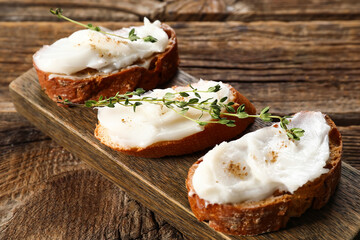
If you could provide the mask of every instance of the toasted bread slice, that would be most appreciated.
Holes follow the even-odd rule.
[[[149,158],[157,158],[165,156],[171,156],[188,154],[211,147],[223,141],[232,139],[245,130],[248,125],[254,122],[254,118],[241,119],[228,117],[228,119],[234,119],[237,127],[229,127],[219,124],[208,124],[204,126],[204,130],[179,140],[165,141],[157,142],[144,148],[139,147],[127,148],[112,141],[107,132],[108,130],[100,124],[98,124],[95,130],[95,137],[101,141],[104,144],[116,150],[124,153],[130,155]],[[236,104],[232,105],[235,109],[242,104],[245,104],[245,108],[248,114],[255,114],[256,110],[249,100],[232,87],[230,87],[231,93],[234,97],[232,101]]]
[[[330,170],[321,176],[297,189],[293,194],[276,191],[272,196],[260,201],[248,201],[235,204],[209,204],[198,196],[195,191],[192,182],[194,173],[202,159],[193,164],[189,170],[186,182],[187,190],[191,193],[188,197],[191,208],[196,217],[201,221],[209,221],[209,225],[216,230],[227,234],[236,235],[255,235],[267,232],[275,231],[285,227],[290,217],[297,217],[303,214],[309,208],[319,209],[327,203],[330,197],[334,192],[340,178],[341,170],[342,141],[341,136],[334,123],[327,115],[326,122],[331,128],[329,132],[330,157],[327,161],[325,168]]]
[[[177,40],[175,32],[170,26],[162,23],[161,27],[167,34],[169,38],[167,47],[164,52],[156,54],[148,59],[142,59],[145,61],[150,61],[149,69],[135,65],[121,70],[115,73],[107,74],[98,74],[97,70],[87,69],[70,76],[64,75],[56,75],[50,78],[51,73],[42,71],[33,63],[37,73],[41,87],[50,98],[55,101],[59,100],[59,96],[63,99],[67,99],[74,103],[82,103],[87,100],[92,99],[97,99],[101,96],[108,97],[115,95],[117,92],[122,93],[133,90],[137,88],[142,88],[149,90],[167,82],[174,76],[177,71],[179,63],[177,44]],[[79,78],[79,76],[87,76],[82,79],[74,79],[73,77]]]

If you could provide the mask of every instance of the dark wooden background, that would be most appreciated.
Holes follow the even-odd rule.
[[[237,1],[233,0],[173,1],[102,1],[88,0],[68,1],[0,0],[0,238],[5,239],[158,239],[184,239],[183,235],[155,214],[144,207],[38,130],[29,122],[15,111],[7,88],[11,81],[32,67],[32,54],[45,44],[49,44],[78,30],[77,26],[60,21],[48,13],[49,7],[62,7],[67,15],[76,19],[101,25],[115,29],[139,23],[145,15],[152,20],[159,19],[171,25],[177,31],[182,69],[196,77],[229,82],[251,100],[258,109],[270,105],[274,113],[286,115],[302,110],[317,110],[329,114],[340,128],[344,142],[343,160],[360,171],[360,2],[356,0],[337,0],[327,1],[317,0]]]

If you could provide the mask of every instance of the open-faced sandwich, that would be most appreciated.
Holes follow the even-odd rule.
[[[96,99],[100,96],[114,96],[117,92],[124,93],[139,87],[149,90],[170,80],[177,71],[179,61],[176,36],[174,30],[166,24],[156,21],[152,23],[145,17],[143,26],[125,28],[114,31],[99,27],[94,27],[90,24],[85,26],[90,29],[80,30],[65,38],[59,40],[49,46],[44,46],[33,55],[33,64],[37,72],[40,84],[48,96],[55,101],[59,99],[67,99],[75,103],[81,103],[89,99]],[[57,9],[56,14],[60,17],[67,18],[61,15],[61,11]]]
[[[190,168],[186,182],[190,205],[196,217],[201,221],[209,221],[209,225],[218,231],[234,235],[254,235],[277,230],[285,226],[290,217],[302,215],[309,208],[319,209],[326,204],[333,193],[339,181],[341,168],[342,141],[341,136],[334,123],[330,118],[319,112],[301,112],[294,115],[286,129],[291,129],[295,133],[301,129],[305,131],[300,139],[295,140],[289,137],[288,132],[277,123],[247,134],[235,141],[222,143],[207,153]]]
[[[255,114],[256,110],[250,102],[230,85],[217,82],[200,80],[199,82],[185,87],[176,87],[165,89],[157,89],[140,96],[130,96],[114,104],[110,102],[110,107],[98,107],[98,124],[95,130],[95,136],[104,144],[112,148],[127,154],[141,157],[154,158],[170,155],[182,155],[198,151],[215,145],[225,140],[229,140],[240,134],[255,119],[251,118],[240,119],[232,116],[219,120],[226,111],[243,113],[245,108],[248,114]],[[215,118],[220,124],[210,123]],[[104,101],[109,105],[109,100]],[[90,100],[89,105],[93,105]]]

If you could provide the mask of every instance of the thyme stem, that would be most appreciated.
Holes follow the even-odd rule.
[[[211,87],[206,91],[194,89],[190,84],[190,86],[193,90],[176,92],[168,92],[161,98],[157,98],[148,96],[140,97],[145,91],[140,88],[132,92],[128,92],[124,94],[117,93],[115,96],[107,98],[100,97],[98,101],[93,100],[89,100],[85,102],[84,106],[89,107],[101,107],[106,106],[111,108],[115,107],[115,103],[119,103],[123,106],[131,106],[134,110],[144,102],[162,105],[172,110],[187,119],[197,123],[203,126],[207,124],[222,124],[231,127],[236,127],[235,120],[227,119],[226,116],[242,119],[249,118],[259,118],[266,122],[271,122],[275,119],[279,119],[280,127],[285,130],[289,139],[300,140],[300,137],[304,135],[304,130],[299,128],[288,129],[289,119],[288,121],[289,116],[284,116],[284,117],[273,115],[269,113],[270,107],[265,107],[259,114],[255,115],[248,114],[245,110],[245,105],[243,104],[239,106],[233,102],[226,102],[227,97],[223,97],[221,100],[210,98],[203,100],[199,93],[217,92],[222,88],[218,85]],[[196,119],[192,118],[186,115],[186,114],[190,108],[195,109],[201,112],[200,118]],[[211,117],[211,121],[201,121],[204,112],[208,113]],[[75,105],[67,100],[63,100],[59,97],[59,103],[67,105]],[[193,93],[196,97],[191,97],[189,93]],[[74,104],[77,106],[80,104]],[[134,96],[139,96],[135,98]]]
[[[128,37],[125,37],[111,33],[103,31],[97,26],[92,26],[94,25],[90,23],[88,24],[87,25],[67,17],[62,14],[63,10],[60,8],[56,8],[55,10],[51,8],[50,11],[50,13],[57,16],[58,18],[66,20],[72,23],[76,24],[94,31],[96,31],[106,35],[109,35],[124,39],[127,39],[131,41],[135,41],[140,38],[136,35],[135,30],[134,28],[131,29]],[[147,37],[141,38],[146,42],[151,42],[153,43],[157,41],[158,40],[154,37],[150,35],[146,36]]]

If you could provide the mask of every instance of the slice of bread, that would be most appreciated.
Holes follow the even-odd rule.
[[[63,99],[67,99],[74,103],[82,103],[87,100],[92,99],[97,99],[101,96],[108,97],[115,95],[117,92],[124,93],[128,91],[132,91],[137,88],[143,88],[149,90],[167,82],[174,76],[177,71],[179,63],[177,44],[177,40],[175,32],[170,26],[162,23],[161,27],[167,34],[169,38],[168,44],[164,52],[156,54],[148,59],[143,59],[143,61],[151,61],[148,69],[134,65],[134,66],[123,69],[115,73],[107,74],[99,74],[95,69],[86,69],[71,76],[63,75],[55,75],[55,77],[49,77],[52,73],[42,71],[33,63],[38,75],[40,85],[45,92],[53,101],[58,101],[58,95]],[[80,80],[72,78],[80,76],[88,76]]]
[[[188,197],[191,208],[196,217],[201,221],[208,221],[210,226],[216,230],[231,235],[255,235],[267,232],[275,231],[285,227],[290,217],[299,217],[309,208],[319,209],[327,203],[330,197],[334,192],[340,178],[341,170],[342,141],[341,136],[334,123],[327,115],[326,122],[331,128],[329,133],[330,156],[325,167],[330,170],[321,176],[297,189],[293,194],[276,191],[272,196],[260,201],[248,201],[235,204],[208,204],[196,194],[192,182],[194,173],[202,159],[198,160],[189,170],[186,182],[187,190],[191,193]]]
[[[95,130],[95,137],[101,141],[104,144],[116,150],[124,153],[130,155],[149,158],[159,158],[165,156],[171,156],[188,154],[211,147],[223,141],[232,139],[245,130],[248,125],[254,122],[254,118],[241,119],[228,117],[228,119],[234,119],[237,127],[229,127],[219,124],[208,124],[204,126],[204,130],[179,140],[165,141],[158,142],[144,148],[136,147],[130,148],[126,148],[112,141],[108,134],[106,129],[99,123]],[[231,94],[235,97],[231,100],[235,103],[233,106],[236,110],[241,104],[245,104],[245,109],[248,114],[255,114],[256,110],[249,100],[232,87],[230,87]]]

